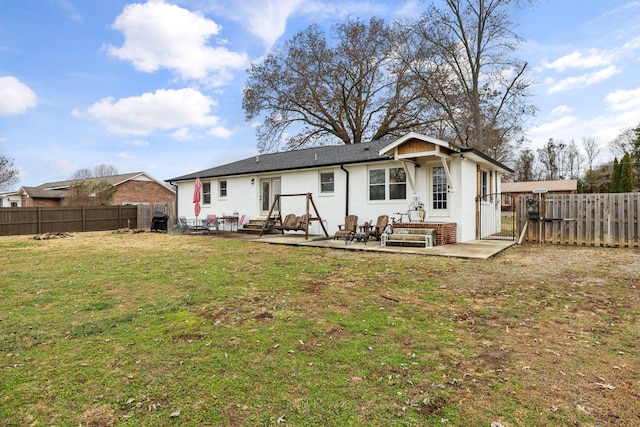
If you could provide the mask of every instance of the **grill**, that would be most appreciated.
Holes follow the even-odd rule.
[[[163,232],[167,232],[168,228],[168,222],[169,216],[163,212],[155,211],[150,225],[151,231],[156,232],[160,231]]]

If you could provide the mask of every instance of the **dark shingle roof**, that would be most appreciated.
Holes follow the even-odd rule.
[[[326,146],[275,153],[263,154],[189,174],[166,180],[170,182],[195,179],[196,178],[209,178],[238,175],[313,168],[377,161],[390,160],[389,156],[379,156],[379,150],[391,143],[393,141],[386,139],[355,144]]]
[[[31,187],[21,187],[21,190],[33,198],[64,198],[69,188],[75,184],[83,181],[90,182],[101,182],[106,181],[111,185],[116,186],[140,176],[145,176],[160,185],[165,187],[171,191],[176,191],[163,182],[156,179],[144,172],[135,172],[133,173],[121,174],[102,177],[95,177],[83,179],[76,179],[44,183],[40,185]]]
[[[127,181],[139,175],[144,174],[144,172],[136,172],[132,173],[112,175],[103,177],[94,177],[83,179],[74,179],[62,181],[44,183],[34,188],[45,190],[60,189],[67,189],[76,183],[85,181],[88,182],[94,182],[92,181],[100,182],[105,181],[112,185],[117,185]]]

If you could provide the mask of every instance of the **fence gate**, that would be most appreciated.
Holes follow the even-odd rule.
[[[516,198],[510,193],[495,193],[476,197],[477,213],[477,231],[478,239],[485,240],[510,240],[512,241],[517,239],[516,221]]]

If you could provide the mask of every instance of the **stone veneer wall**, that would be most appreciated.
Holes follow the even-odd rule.
[[[436,234],[434,245],[441,245],[456,243],[457,223],[439,223],[405,222],[403,223],[399,223],[393,224],[394,228],[421,228],[434,229]]]

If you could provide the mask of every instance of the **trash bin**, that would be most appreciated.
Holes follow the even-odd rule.
[[[151,228],[150,226],[152,232],[157,232],[159,231],[164,232],[168,232],[168,223],[169,215],[162,212],[156,211],[153,216],[151,223]]]

